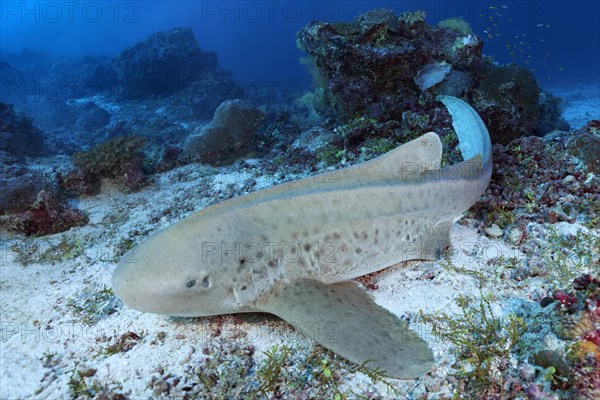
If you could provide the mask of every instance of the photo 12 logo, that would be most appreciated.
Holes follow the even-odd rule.
[[[329,1],[216,1],[201,1],[201,22],[206,23],[210,22],[231,23],[276,23],[280,22],[295,23],[305,20],[332,20],[340,10],[339,2]]]
[[[57,1],[1,1],[0,6],[0,20],[4,23],[96,23],[103,21],[118,23],[139,23],[139,2],[101,2]]]
[[[1,343],[5,343],[11,340],[17,340],[24,344],[27,343],[45,343],[54,344],[61,343],[65,341],[82,340],[88,343],[94,344],[98,343],[99,339],[105,337],[118,337],[129,332],[142,332],[134,323],[119,324],[115,324],[104,326],[93,326],[82,323],[74,322],[54,323],[46,325],[42,325],[36,321],[26,321],[22,322],[14,321],[0,321],[0,339]]]

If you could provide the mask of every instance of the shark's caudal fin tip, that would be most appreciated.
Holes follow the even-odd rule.
[[[459,140],[459,146],[462,155],[465,160],[469,160],[478,155],[482,156],[482,163],[484,166],[491,165],[492,158],[491,151],[491,142],[488,130],[478,114],[468,103],[456,97],[445,95],[438,95],[435,100],[442,102],[448,110],[452,118],[452,124]]]

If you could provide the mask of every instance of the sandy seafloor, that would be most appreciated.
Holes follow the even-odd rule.
[[[200,365],[207,356],[203,352],[212,340],[241,341],[255,346],[254,357],[259,361],[274,344],[308,345],[308,341],[284,322],[276,318],[253,315],[218,318],[172,319],[164,316],[142,313],[117,303],[115,312],[87,325],[70,304],[85,305],[81,294],[86,290],[96,292],[109,285],[111,274],[116,265],[115,252],[122,239],[135,230],[144,237],[205,206],[208,200],[201,195],[208,185],[212,193],[219,188],[227,190],[227,183],[241,183],[251,176],[257,181],[256,189],[270,186],[273,180],[261,176],[253,161],[249,160],[242,171],[230,167],[214,168],[196,164],[182,167],[156,176],[153,184],[140,192],[127,195],[106,181],[100,195],[79,199],[76,205],[91,217],[87,226],[52,236],[26,240],[18,236],[8,236],[2,245],[1,286],[0,399],[36,398],[43,399],[65,399],[73,396],[73,387],[68,384],[75,370],[96,370],[94,375],[84,380],[88,383],[97,382],[104,388],[108,398],[117,393],[136,399],[177,397],[179,392],[157,388],[157,378],[169,376],[185,380],[194,366]],[[547,289],[536,278],[519,284],[495,280],[482,287],[473,276],[445,270],[439,262],[413,262],[388,269],[372,278],[378,289],[370,291],[377,303],[399,316],[410,316],[422,309],[425,313],[458,311],[455,300],[459,294],[476,298],[487,292],[494,294],[493,310],[496,315],[503,315]],[[520,258],[523,254],[506,242],[480,235],[469,221],[454,224],[451,232],[452,250],[447,257],[457,266],[479,271],[487,276],[498,276],[497,267],[485,261],[500,256]],[[433,349],[436,362],[433,370],[420,380],[390,381],[397,387],[400,398],[416,398],[427,391],[431,398],[451,398],[452,388],[443,382],[454,360],[450,345],[433,337],[426,328],[419,330]],[[566,99],[564,115],[573,128],[578,128],[588,120],[600,117],[600,100],[597,87],[558,88],[555,93]],[[38,254],[64,240],[81,244],[67,260],[47,263],[32,262],[25,266],[18,262],[14,246],[38,246]],[[370,387],[370,380],[360,373],[346,375],[340,387],[387,396],[385,386]],[[102,351],[125,332],[134,332],[142,338],[129,351],[108,355]],[[41,169],[63,164],[66,159],[39,161]],[[561,223],[554,225],[560,231],[576,231],[580,225]],[[436,279],[422,279],[430,271],[435,271]],[[213,337],[216,329],[221,330],[218,338]]]

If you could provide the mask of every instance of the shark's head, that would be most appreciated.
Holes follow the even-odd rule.
[[[233,282],[226,266],[214,263],[215,257],[204,260],[196,250],[201,244],[196,245],[189,243],[190,238],[172,236],[173,228],[159,233],[127,252],[117,266],[112,276],[112,286],[114,293],[130,307],[140,311],[177,316],[204,316],[228,313],[239,311],[233,291]]]

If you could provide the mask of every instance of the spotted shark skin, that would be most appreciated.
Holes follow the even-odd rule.
[[[437,134],[430,132],[375,159],[358,165],[280,185],[226,201],[200,211],[162,230],[126,254],[117,266],[112,277],[113,291],[130,307],[141,311],[177,316],[204,316],[248,312],[268,312],[281,317],[307,336],[350,361],[386,371],[389,376],[402,379],[415,378],[428,371],[433,363],[433,356],[425,341],[408,328],[408,324],[377,304],[353,279],[408,260],[434,260],[450,244],[449,233],[452,223],[480,197],[488,185],[491,173],[491,145],[487,129],[475,111],[462,100],[447,96],[438,98],[449,109],[465,161],[440,169],[442,146]]]

